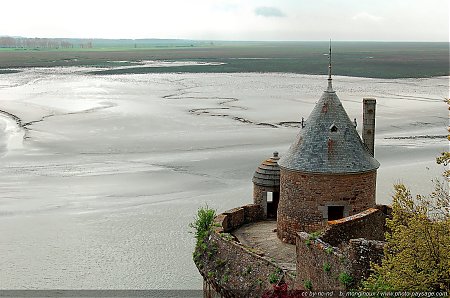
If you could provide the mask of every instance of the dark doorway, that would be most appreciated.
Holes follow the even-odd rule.
[[[328,221],[340,219],[344,217],[344,206],[328,206]]]
[[[269,218],[276,219],[278,206],[279,200],[279,193],[277,192],[267,192],[267,217]]]

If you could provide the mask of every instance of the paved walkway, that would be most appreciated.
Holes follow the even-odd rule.
[[[265,256],[270,258],[277,263],[284,269],[291,271],[296,271],[296,249],[295,245],[283,243],[282,241],[277,238],[276,231],[276,221],[262,221],[245,225],[244,225],[231,233],[237,237],[242,244],[246,246],[251,247],[259,252],[263,252]]]

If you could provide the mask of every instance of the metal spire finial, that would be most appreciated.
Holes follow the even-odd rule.
[[[332,83],[332,76],[331,78],[332,70],[332,57],[331,44],[331,40],[330,38],[329,53],[329,58],[328,75],[328,86],[327,91],[329,92],[333,92]]]

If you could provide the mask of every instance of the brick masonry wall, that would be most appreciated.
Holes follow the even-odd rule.
[[[327,220],[324,216],[324,210],[325,206],[335,204],[340,204],[346,207],[349,216],[375,206],[376,178],[376,171],[354,174],[344,174],[340,175],[330,174],[315,174],[296,172],[281,168],[280,175],[280,200],[278,208],[277,221],[277,233],[279,238],[284,241],[290,243],[295,243],[296,233],[300,231],[306,231],[308,232],[323,228],[326,224]]]

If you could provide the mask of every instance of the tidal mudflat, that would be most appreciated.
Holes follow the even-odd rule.
[[[299,130],[299,120],[307,117],[326,86],[326,78],[322,76],[276,73],[184,74],[170,73],[133,74],[104,76],[86,74],[96,69],[79,67],[22,69],[19,73],[0,74],[0,253],[0,288],[9,289],[201,289],[201,278],[192,262],[193,238],[188,227],[198,207],[206,204],[220,211],[251,202],[252,190],[251,178],[257,165],[274,151],[285,152]],[[448,149],[447,133],[448,117],[444,98],[448,97],[449,77],[414,79],[379,79],[344,77],[336,76],[334,80],[334,87],[351,119],[355,118],[362,128],[362,97],[375,97],[377,102],[376,158],[382,163],[378,173],[377,202],[389,203],[393,183],[404,182],[416,193],[429,193],[432,188],[431,179],[439,176],[443,170],[433,162],[440,152]]]

